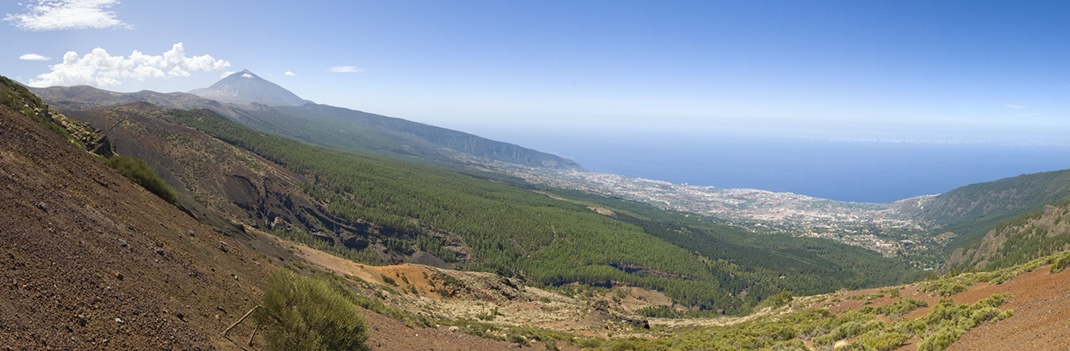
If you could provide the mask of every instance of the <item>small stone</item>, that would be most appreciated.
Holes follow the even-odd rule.
[[[116,279],[121,280],[119,281],[124,280],[124,275],[120,273],[117,272],[115,275]]]
[[[220,243],[219,249],[225,253],[230,251],[226,243],[222,241],[218,242]]]
[[[162,256],[165,253],[163,249],[157,249],[156,248],[155,253]]]
[[[115,322],[122,324],[124,321],[120,318],[116,317],[118,318],[115,318]]]
[[[188,233],[189,236],[191,237],[195,237],[196,235],[196,234],[193,230],[189,230]]]
[[[184,321],[185,315],[180,311],[179,311],[175,314],[177,318]]]

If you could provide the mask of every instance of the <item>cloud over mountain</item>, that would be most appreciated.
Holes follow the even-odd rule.
[[[35,0],[25,5],[28,12],[15,14],[6,14],[3,20],[11,23],[18,28],[24,30],[39,31],[78,29],[128,28],[132,26],[118,19],[115,12],[107,11],[108,8],[119,4],[119,0]]]
[[[228,61],[214,58],[210,55],[187,57],[182,43],[175,43],[171,49],[160,55],[148,55],[136,50],[128,56],[113,56],[102,48],[96,48],[82,57],[72,50],[63,55],[63,62],[50,66],[51,71],[40,75],[29,81],[29,85],[37,87],[80,85],[109,86],[122,84],[120,79],[136,79],[140,80],[190,76],[194,72],[222,71],[231,65]]]

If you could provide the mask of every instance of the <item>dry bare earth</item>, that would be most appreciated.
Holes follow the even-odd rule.
[[[259,286],[270,267],[235,238],[222,236],[111,170],[89,154],[9,108],[0,106],[0,348],[21,350],[62,349],[191,349],[236,348],[218,335],[232,321],[256,304],[261,295]]]
[[[1070,350],[1070,270],[1052,274],[1047,265],[1033,271],[1024,273],[1002,284],[981,283],[951,297],[956,303],[971,304],[994,294],[1010,294],[1010,299],[1001,308],[1014,310],[1014,316],[1001,321],[989,322],[970,330],[947,350]],[[858,299],[847,299],[847,297],[881,293],[890,289],[869,289],[829,295],[841,300],[828,308],[835,314],[868,306],[880,306],[890,304],[896,300],[887,295],[874,299],[868,304]],[[925,301],[931,306],[913,311],[903,317],[916,318],[926,316],[932,307],[939,303],[940,298],[919,290],[919,285],[908,285],[898,288],[902,298],[917,298]],[[913,338],[900,351],[916,350],[919,340]],[[817,304],[824,306],[824,302]]]
[[[1010,293],[1012,297],[1004,307],[1015,310],[1014,316],[1002,321],[985,324],[969,331],[947,350],[1070,350],[1070,270],[1050,275],[1048,267],[1043,267],[1032,272],[1026,273],[1004,284],[996,285],[982,284],[971,289],[963,294],[974,294],[971,298],[990,295],[994,293]]]

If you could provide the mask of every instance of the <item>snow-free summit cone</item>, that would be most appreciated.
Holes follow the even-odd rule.
[[[280,86],[256,75],[247,69],[229,75],[209,87],[192,90],[190,93],[205,98],[229,103],[244,104],[258,103],[270,106],[300,106],[309,102]]]

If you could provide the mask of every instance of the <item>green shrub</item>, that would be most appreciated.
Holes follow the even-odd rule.
[[[262,307],[257,311],[255,318],[263,327],[268,349],[273,350],[301,351],[308,350],[369,350],[364,343],[367,338],[366,326],[363,318],[354,304],[324,283],[315,279],[301,276],[283,269],[278,269],[273,274],[263,299]]]
[[[774,295],[770,298],[772,306],[776,308],[786,305],[792,301],[793,297],[791,293],[785,289],[782,289],[781,291]]]
[[[1060,256],[1055,260],[1051,266],[1050,271],[1051,273],[1055,273],[1060,272],[1070,265],[1070,251]]]
[[[381,278],[384,282],[393,286],[398,286],[396,280],[383,274],[380,274]]]
[[[178,200],[175,192],[144,160],[136,158],[116,155],[105,160],[106,164],[131,180],[170,203],[174,203]]]
[[[860,350],[890,351],[897,349],[911,337],[906,334],[895,332],[871,332],[864,335],[852,344]]]
[[[912,298],[898,299],[895,303],[872,309],[876,314],[882,314],[892,319],[896,319],[913,311],[919,308],[928,307],[928,303],[923,300]]]
[[[918,351],[941,351],[947,348],[958,339],[961,335],[965,333],[965,330],[954,326],[945,326],[930,336],[921,341],[918,347]]]

